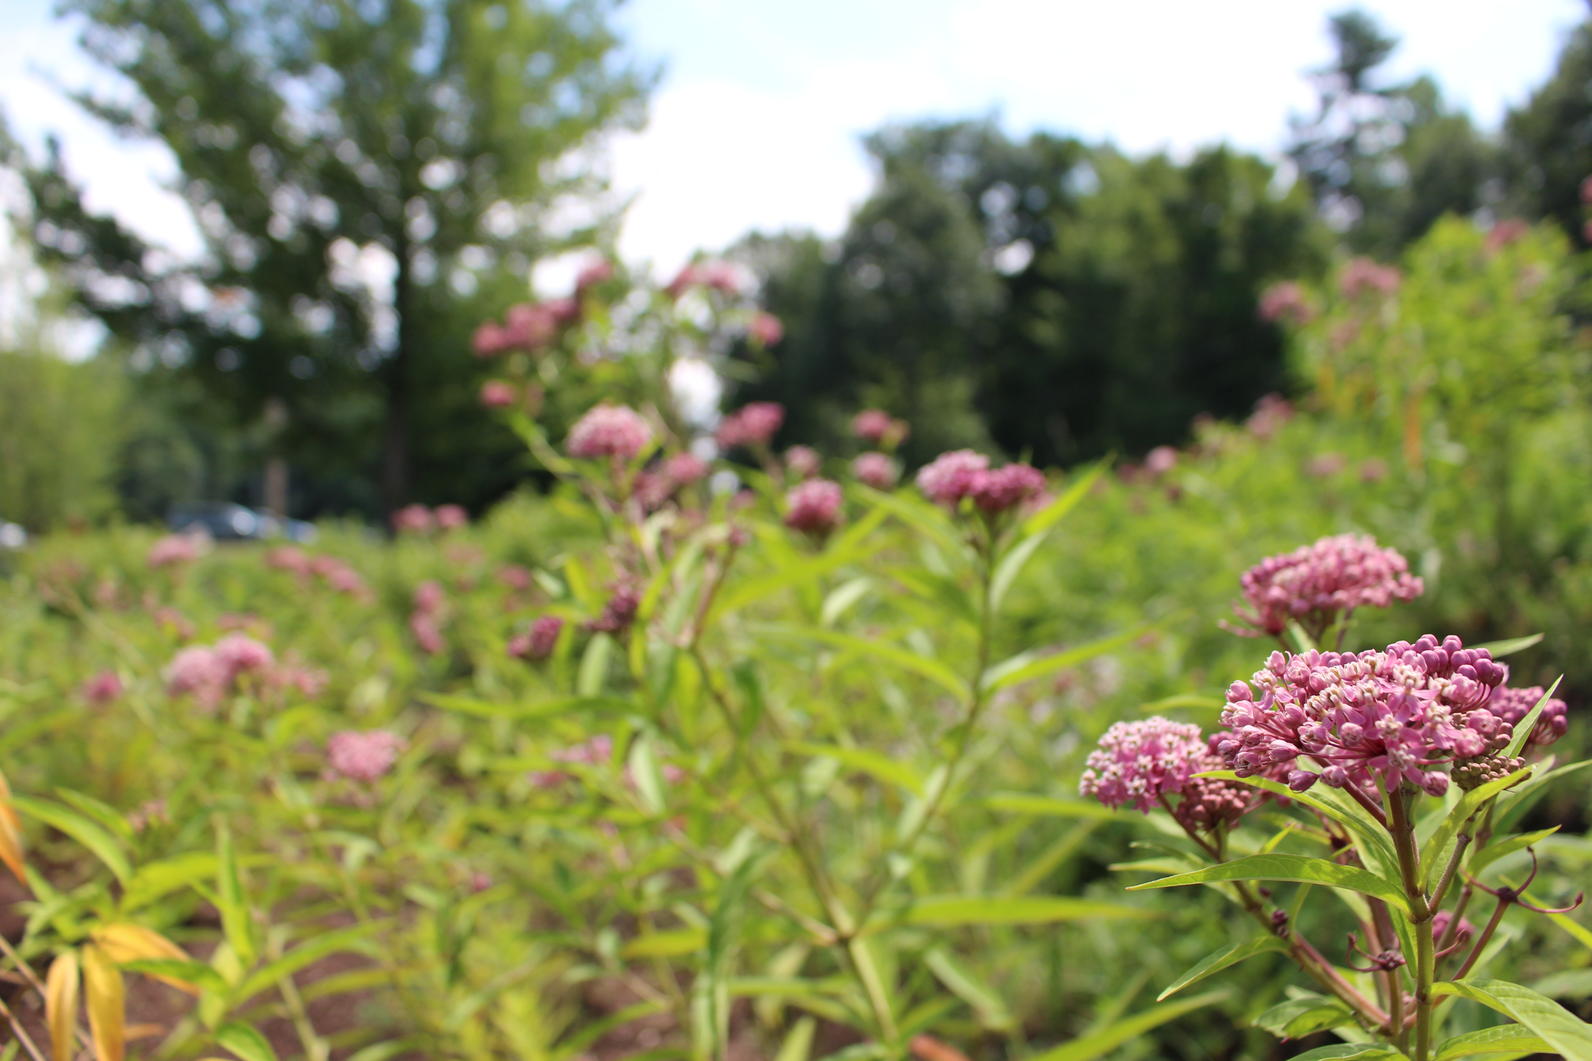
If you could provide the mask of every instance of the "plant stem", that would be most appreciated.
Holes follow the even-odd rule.
[[[1435,909],[1422,888],[1414,828],[1410,815],[1410,793],[1404,785],[1388,793],[1390,828],[1397,853],[1403,885],[1410,908],[1416,943],[1415,980],[1415,1053],[1413,1061],[1430,1061],[1431,1053],[1433,1000],[1432,985],[1434,976],[1435,952],[1432,923]],[[1451,873],[1445,869],[1445,878],[1451,878]]]

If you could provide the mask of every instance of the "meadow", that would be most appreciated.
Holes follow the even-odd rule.
[[[475,354],[502,367],[481,395],[497,430],[518,432],[537,484],[473,521],[447,504],[395,512],[391,535],[324,522],[313,545],[205,543],[138,526],[54,534],[0,560],[0,856],[5,863],[4,1057],[195,1058],[854,1058],[983,1059],[1592,1057],[1592,930],[1576,895],[1589,875],[1585,632],[1592,621],[1592,429],[1583,263],[1548,229],[1442,222],[1395,266],[1347,260],[1324,288],[1277,287],[1261,309],[1289,325],[1296,387],[1239,422],[1199,421],[1185,446],[1062,470],[954,452],[909,475],[894,453],[911,424],[859,409],[852,452],[821,454],[778,438],[780,409],[750,404],[723,420],[713,449],[667,385],[682,344],[718,364],[730,335],[771,346],[779,328],[710,267],[640,296],[593,268],[566,301],[513,308],[478,332]]]

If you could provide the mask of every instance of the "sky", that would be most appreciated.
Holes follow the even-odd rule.
[[[1181,155],[1218,140],[1274,155],[1286,135],[1288,114],[1307,110],[1314,96],[1305,75],[1331,58],[1326,16],[1346,6],[1339,0],[1144,0],[1114,4],[1077,0],[630,0],[618,19],[632,53],[663,68],[645,131],[615,137],[609,156],[617,190],[633,198],[619,244],[624,258],[669,272],[698,248],[721,248],[751,229],[805,228],[835,236],[869,190],[872,177],[858,137],[886,122],[927,117],[996,117],[1017,136],[1040,129],[1114,143],[1133,152],[1167,150]],[[48,130],[60,133],[69,165],[84,177],[92,206],[115,211],[142,233],[181,250],[197,245],[184,206],[159,188],[172,166],[160,149],[119,144],[78,113],[54,86],[96,84],[96,72],[75,47],[73,29],[52,19],[50,0],[0,0],[0,108],[23,141],[37,145]],[[1371,0],[1363,6],[1403,42],[1389,68],[1397,76],[1431,73],[1447,95],[1488,128],[1546,78],[1566,34],[1586,13],[1582,0]]]

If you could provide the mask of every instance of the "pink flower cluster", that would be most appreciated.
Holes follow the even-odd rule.
[[[798,479],[809,479],[817,476],[821,469],[821,458],[818,452],[810,446],[796,445],[788,448],[785,453],[784,459],[787,472]]]
[[[1395,266],[1382,265],[1369,258],[1356,257],[1345,264],[1339,275],[1339,287],[1345,298],[1356,299],[1369,294],[1384,297],[1396,293],[1401,283],[1401,274]]]
[[[422,504],[415,503],[403,507],[394,512],[391,517],[392,526],[398,533],[419,535],[439,531],[449,531],[463,528],[469,524],[468,513],[463,507],[455,504],[444,504],[432,509]]]
[[[753,314],[747,325],[747,336],[759,346],[766,347],[777,345],[785,335],[783,325],[777,317],[769,313],[760,311]]]
[[[783,424],[785,413],[784,406],[773,402],[754,402],[746,405],[724,418],[717,430],[715,437],[720,448],[726,450],[738,446],[767,446]]]
[[[1267,776],[1285,781],[1295,791],[1305,791],[1319,779],[1334,788],[1353,788],[1368,798],[1407,783],[1436,796],[1446,792],[1454,763],[1493,755],[1506,746],[1512,735],[1511,725],[1488,708],[1492,694],[1508,673],[1485,649],[1466,649],[1458,638],[1425,635],[1413,643],[1403,641],[1357,654],[1312,651],[1297,655],[1274,652],[1249,684],[1238,680],[1229,687],[1221,721],[1228,730],[1216,747],[1228,766],[1241,776]]]
[[[641,596],[637,588],[630,583],[622,582],[614,586],[601,614],[586,624],[591,632],[617,634],[627,630],[635,620],[641,601]]]
[[[411,634],[420,650],[428,655],[440,655],[446,648],[446,641],[442,632],[445,615],[446,595],[442,586],[433,579],[418,584],[413,594],[413,605],[408,623]]]
[[[507,645],[507,652],[512,657],[534,661],[545,660],[552,654],[564,625],[564,619],[553,615],[545,615],[534,620],[529,629],[511,638]]]
[[[1288,280],[1271,285],[1262,293],[1259,310],[1261,318],[1269,322],[1279,322],[1294,325],[1306,324],[1315,315],[1300,284]]]
[[[644,450],[653,438],[652,428],[640,414],[626,406],[599,404],[583,415],[571,429],[566,440],[566,450],[570,456],[581,459],[610,458],[618,460],[631,460]]]
[[[329,739],[327,747],[327,766],[333,775],[362,784],[372,784],[390,772],[407,743],[402,737],[386,730],[356,731],[350,730],[336,733]]]
[[[1241,584],[1247,605],[1235,605],[1235,611],[1245,627],[1227,627],[1246,636],[1277,635],[1285,630],[1290,619],[1303,621],[1316,635],[1327,628],[1337,616],[1349,614],[1359,607],[1386,607],[1396,600],[1408,602],[1423,592],[1423,580],[1409,573],[1406,559],[1393,549],[1379,547],[1371,536],[1346,534],[1321,539],[1287,554],[1268,557],[1241,576]]]
[[[687,263],[663,290],[670,299],[677,299],[692,287],[703,287],[728,295],[738,295],[742,289],[742,279],[740,271],[732,264],[720,261]]]
[[[114,702],[123,694],[125,687],[118,673],[113,670],[105,670],[92,676],[82,684],[81,693],[85,700],[94,705],[101,706]]]
[[[894,487],[899,477],[900,469],[896,462],[886,454],[878,452],[867,452],[856,457],[852,463],[852,474],[861,482],[875,489],[888,490]]]
[[[265,553],[265,564],[275,569],[292,573],[303,583],[315,578],[336,592],[360,598],[368,598],[371,592],[362,577],[346,562],[331,556],[311,556],[295,546],[280,546]]]
[[[574,765],[599,766],[611,762],[613,747],[612,738],[606,735],[597,735],[579,744],[552,752],[550,757],[554,762]],[[535,787],[545,789],[556,788],[576,778],[573,774],[559,769],[533,772],[529,778]]]
[[[878,409],[868,409],[857,413],[852,422],[852,432],[860,440],[892,450],[905,439],[909,432],[909,425],[904,421],[893,418],[888,413]]]
[[[505,381],[493,379],[483,383],[479,395],[479,401],[483,407],[491,409],[508,408],[516,404],[520,395],[514,385]]]
[[[1081,794],[1093,797],[1112,809],[1131,803],[1145,814],[1172,795],[1181,797],[1172,809],[1175,817],[1189,829],[1204,830],[1235,821],[1259,802],[1254,790],[1234,782],[1200,778],[1194,775],[1223,767],[1221,761],[1196,725],[1176,723],[1157,715],[1145,720],[1113,723],[1090,755],[1080,785]]]
[[[822,479],[811,479],[797,485],[787,494],[785,524],[793,529],[814,537],[825,537],[838,525],[843,498],[841,487],[833,481]]]
[[[477,327],[472,340],[473,353],[478,357],[489,358],[513,351],[535,352],[550,346],[564,329],[578,321],[581,314],[581,303],[573,298],[558,298],[539,303],[521,303],[510,307],[502,323],[488,321]]]
[[[1517,688],[1504,686],[1495,690],[1488,706],[1491,712],[1511,727],[1517,726],[1543,696],[1546,690],[1540,686]],[[1539,716],[1528,741],[1529,745],[1544,746],[1554,743],[1568,731],[1567,702],[1556,697],[1548,700]]]
[[[223,638],[213,646],[190,646],[179,651],[166,667],[165,680],[168,694],[174,697],[189,696],[206,709],[215,707],[230,693],[237,691],[251,680],[261,684],[270,677],[275,665],[273,653],[268,646],[245,635],[235,634]]]
[[[146,556],[146,562],[149,567],[156,568],[183,566],[196,560],[208,551],[210,543],[208,535],[196,533],[168,534],[153,543]]]
[[[929,500],[956,509],[964,499],[971,498],[978,509],[989,515],[1000,514],[1040,496],[1046,485],[1043,473],[1027,464],[1011,464],[998,469],[990,469],[987,457],[970,450],[959,450],[944,454],[918,471],[917,483]]]

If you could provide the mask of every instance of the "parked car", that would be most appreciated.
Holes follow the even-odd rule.
[[[175,533],[204,532],[217,541],[234,540],[261,540],[282,538],[301,543],[312,541],[316,535],[314,525],[305,521],[281,518],[234,503],[203,503],[176,507],[168,514],[167,525]]]

